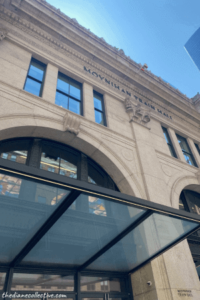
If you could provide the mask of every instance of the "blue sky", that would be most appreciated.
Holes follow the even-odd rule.
[[[150,0],[72,0],[46,0],[71,18],[76,18],[78,22],[98,36],[103,38],[111,45],[124,50],[125,54],[129,56],[135,61],[142,64],[147,63],[149,70],[156,75],[173,85],[190,98],[200,91],[200,73],[185,50],[184,45],[190,37],[200,26],[200,20],[199,16],[200,6],[200,0]]]

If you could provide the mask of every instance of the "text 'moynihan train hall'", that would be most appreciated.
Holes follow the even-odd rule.
[[[118,50],[80,25],[76,20],[70,18],[43,0],[0,0],[0,232],[0,289],[3,299],[7,295],[14,299],[50,299],[67,298],[71,300],[162,300],[200,299],[200,185],[200,99],[198,95],[190,99],[125,55],[123,50]]]

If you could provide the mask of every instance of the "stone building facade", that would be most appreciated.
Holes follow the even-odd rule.
[[[43,0],[0,0],[0,141],[18,138],[48,139],[67,145],[83,153],[94,161],[110,176],[120,192],[178,209],[180,195],[183,190],[190,190],[200,194],[200,158],[197,147],[200,143],[199,123],[200,119],[198,101],[194,102],[149,71],[143,69],[122,51],[107,44],[103,38],[99,38],[83,27],[74,19],[70,18]],[[187,239],[160,256],[131,275],[134,300],[151,300],[200,299],[200,284]],[[69,79],[81,86],[79,114],[54,102],[58,91],[57,83],[58,74],[63,74]],[[26,89],[27,78],[33,59],[45,65],[45,71],[41,86],[41,92],[38,97]],[[184,153],[180,146],[180,137],[187,141],[188,153]],[[94,107],[94,90],[102,106],[99,110]],[[167,145],[163,130],[170,141]],[[146,285],[149,280],[153,285]]]

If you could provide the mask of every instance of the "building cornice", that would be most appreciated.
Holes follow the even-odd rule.
[[[103,58],[105,60],[107,58],[109,62],[113,59],[113,54],[115,55],[114,64],[113,66],[119,65],[119,69],[122,70],[125,68],[125,71],[129,70],[136,79],[137,72],[141,69],[141,65],[136,63],[129,57],[125,55],[122,49],[118,50],[107,43],[106,43],[104,39],[98,37],[89,30],[80,25],[75,19],[71,19],[58,9],[43,0],[12,0],[12,5],[18,10],[30,14],[30,10],[33,14],[33,8],[39,11],[46,16],[49,20],[46,24],[50,29],[50,23],[56,22],[68,29],[67,35],[73,34],[73,39],[78,45],[78,41],[83,48],[87,42],[87,47],[84,49],[87,49],[89,42],[93,49],[92,53],[93,52],[97,56],[94,49],[97,48],[106,54]],[[177,89],[174,88],[169,84],[164,81],[159,77],[155,75],[149,71],[145,70],[139,78],[138,83],[142,80],[146,81],[150,80],[152,83],[157,84],[159,88],[164,89],[174,97],[178,97],[178,100],[188,103],[191,103],[191,99],[190,99],[183,94]],[[31,17],[37,18],[37,13],[33,16]],[[42,19],[45,24],[45,19],[46,18],[42,18]],[[56,31],[55,26],[51,27]],[[57,32],[57,34],[61,35],[61,32]],[[39,20],[41,23],[41,18]],[[126,76],[127,73],[123,75]],[[143,84],[145,87],[145,82]]]
[[[92,68],[96,71],[97,70],[103,74],[122,84],[122,87],[125,87],[129,89],[134,93],[135,92],[153,102],[155,102],[153,96],[157,96],[156,100],[163,102],[168,106],[180,111],[180,109],[190,118],[195,118],[199,124],[199,113],[195,111],[195,110],[191,102],[180,101],[170,95],[163,97],[160,95],[158,98],[158,93],[152,96],[151,89],[150,91],[145,91],[134,86],[134,84],[129,83],[118,75],[112,75],[116,73],[107,70],[106,68],[94,62],[93,60],[89,59],[84,55],[68,46],[63,35],[62,37],[63,39],[60,38],[62,34],[58,33],[59,39],[55,37],[26,20],[21,18],[20,16],[4,7],[0,6],[1,12],[7,16],[15,26],[28,33],[35,37],[37,39],[46,43],[58,51],[69,57],[69,54],[83,65]],[[12,4],[20,8],[21,0],[12,0]],[[44,3],[39,0],[31,1],[31,4],[35,2]],[[146,76],[142,74],[138,75],[140,78]],[[22,1],[29,3],[30,1],[26,0]],[[71,20],[68,16],[67,18]],[[88,74],[87,74],[89,76],[93,76]],[[126,75],[126,80],[128,77]]]

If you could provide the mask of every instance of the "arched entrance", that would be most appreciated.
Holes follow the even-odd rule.
[[[192,184],[187,186],[187,187],[183,189],[180,195],[179,202],[179,209],[190,212],[191,213],[200,215],[200,186],[198,185]],[[188,239],[188,242],[191,252],[196,268],[200,280],[200,230],[191,235]]]

